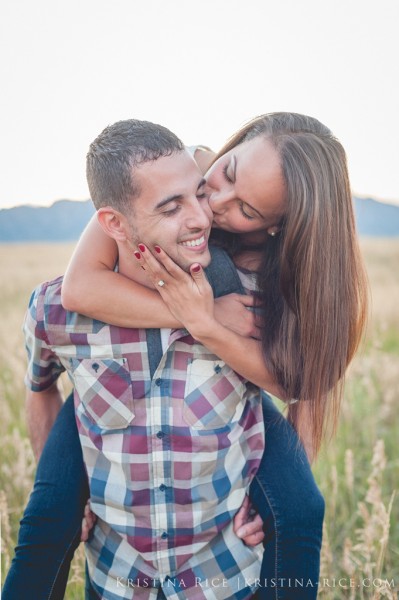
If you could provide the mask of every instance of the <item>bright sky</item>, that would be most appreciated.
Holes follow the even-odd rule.
[[[348,153],[353,191],[359,195],[368,195],[399,203],[399,0],[163,0],[2,0],[0,9],[1,71],[0,118],[1,158],[0,207],[27,204],[47,205],[60,198],[81,199],[89,197],[85,177],[85,154],[90,143],[106,125],[121,119],[136,117],[164,124],[178,134],[186,144],[203,143],[217,149],[243,122],[260,113],[283,110],[307,113],[326,123],[342,141]]]

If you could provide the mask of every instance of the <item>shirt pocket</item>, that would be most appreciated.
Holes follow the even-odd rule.
[[[188,364],[183,411],[184,420],[191,428],[202,430],[210,430],[222,428],[231,423],[239,420],[244,409],[246,386],[237,374],[221,360],[213,360],[193,359]]]
[[[132,385],[128,363],[126,358],[97,359],[71,359],[72,373],[76,390],[87,415],[96,425],[105,430],[123,429],[129,426],[134,417],[134,405]]]

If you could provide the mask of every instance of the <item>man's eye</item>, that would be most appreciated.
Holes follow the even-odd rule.
[[[168,211],[163,211],[163,213],[162,214],[166,216],[171,216],[179,211],[181,207],[182,206],[178,205],[172,209],[166,210]]]
[[[197,194],[197,198],[201,200],[201,199],[205,199],[208,198],[208,194],[204,192],[200,194]]]

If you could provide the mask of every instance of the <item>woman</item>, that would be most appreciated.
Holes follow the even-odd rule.
[[[365,281],[356,241],[345,155],[339,143],[324,126],[314,119],[294,114],[280,113],[261,117],[251,122],[234,136],[220,152],[209,172],[210,204],[215,213],[215,224],[222,229],[221,243],[228,247],[238,267],[248,276],[248,271],[256,274],[263,319],[260,325],[261,342],[233,334],[214,320],[212,301],[201,278],[196,287],[169,262],[162,252],[154,251],[168,268],[160,271],[148,249],[137,255],[155,282],[167,278],[166,285],[159,289],[179,319],[172,319],[170,313],[154,292],[130,287],[130,283],[109,270],[115,265],[115,249],[104,245],[105,240],[90,228],[75,256],[66,280],[66,307],[118,325],[156,327],[175,327],[181,323],[242,375],[261,386],[273,376],[288,398],[300,400],[289,404],[288,418],[298,431],[311,455],[318,451],[330,413],[334,427],[338,413],[343,375],[360,339],[365,313]],[[261,597],[294,598],[312,598],[316,596],[323,504],[315,486],[306,460],[293,431],[270,404],[265,404],[267,445],[262,465],[252,487],[252,497],[266,524],[265,557],[261,580],[270,582]],[[311,588],[292,589],[278,583],[283,578],[311,579]],[[196,299],[185,306],[208,307],[186,313],[178,303],[183,283],[188,296]],[[173,295],[173,273],[178,281],[179,293]],[[92,295],[92,289],[103,289],[102,297]],[[227,323],[236,318],[236,309],[227,317]],[[135,299],[135,310],[132,316],[132,292]],[[98,270],[93,272],[93,259]],[[83,289],[81,296],[74,293]]]
[[[257,362],[257,367],[243,363],[247,357],[232,352],[227,362],[240,373],[261,386],[270,379],[269,371],[289,399],[301,400],[289,404],[288,417],[306,444],[310,456],[316,454],[326,431],[336,429],[345,371],[357,348],[364,326],[366,311],[366,279],[357,241],[345,151],[329,129],[313,118],[293,113],[272,113],[252,120],[234,135],[217,155],[207,174],[210,195],[209,202],[214,214],[214,240],[228,248],[239,268],[256,273],[263,322],[260,328],[264,364]],[[93,221],[80,243],[68,269],[64,283],[63,303],[66,308],[122,326],[178,326],[155,293],[144,289],[112,272],[117,259],[115,246]],[[224,337],[213,341],[224,356],[227,350]],[[257,354],[257,344],[248,342],[248,346]],[[231,328],[235,315],[225,317]],[[92,291],[102,289],[101,296]]]

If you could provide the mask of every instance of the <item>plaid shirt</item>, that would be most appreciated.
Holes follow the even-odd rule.
[[[159,330],[128,329],[111,326],[64,310],[60,298],[62,277],[37,287],[32,296],[24,325],[29,362],[26,383],[33,391],[45,391],[66,369],[75,387],[75,404],[77,423],[90,485],[92,509],[98,519],[86,551],[91,580],[100,597],[112,600],[126,598],[155,599],[160,585],[168,599],[201,599],[250,598],[255,589],[260,570],[260,550],[245,546],[234,534],[232,519],[240,506],[262,456],[264,444],[264,432],[259,390],[237,374],[183,330],[171,331],[167,352],[161,351],[151,373],[151,356],[155,352],[149,332],[159,334]]]

